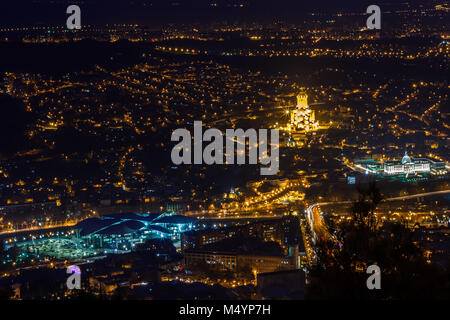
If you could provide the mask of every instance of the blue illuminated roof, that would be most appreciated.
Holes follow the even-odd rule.
[[[181,215],[172,215],[170,216],[164,216],[156,219],[151,223],[158,223],[177,224],[186,224],[193,223],[197,220],[194,218]]]
[[[141,214],[133,213],[129,212],[131,213],[120,213],[105,215],[105,217],[124,220],[125,219],[131,220],[148,221],[152,221],[160,216],[162,214]]]
[[[166,228],[163,227],[158,225],[150,225],[149,224],[148,229],[158,231],[164,233],[169,234],[172,232]]]
[[[95,233],[100,230],[113,224],[117,222],[117,220],[115,219],[106,218],[102,219],[98,218],[89,218],[87,219],[82,221],[75,225],[75,228],[81,230],[80,234],[83,236]]]
[[[127,213],[120,213],[116,214],[110,214],[100,218],[89,218],[82,221],[75,225],[75,229],[79,229],[81,237],[94,234],[107,235],[121,235],[133,233],[144,229],[158,231],[162,233],[170,234],[171,231],[157,224],[186,224],[196,222],[195,218],[188,217],[180,215],[169,215],[163,216],[159,213],[149,214]]]
[[[145,224],[139,221],[129,220],[125,220],[125,221],[114,224],[100,230],[96,232],[96,234],[109,235],[119,235],[130,234],[135,232],[145,227]]]

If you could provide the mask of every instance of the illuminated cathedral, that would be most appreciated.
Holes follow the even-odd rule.
[[[288,130],[291,131],[305,131],[305,132],[317,130],[319,127],[319,123],[315,119],[315,114],[313,110],[311,110],[308,104],[308,97],[306,93],[302,92],[297,95],[297,104],[295,109],[291,113],[290,123],[288,125]]]

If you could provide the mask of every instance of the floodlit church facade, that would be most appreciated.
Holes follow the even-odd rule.
[[[300,92],[297,96],[297,104],[295,109],[291,112],[291,116],[289,125],[289,129],[293,131],[311,131],[319,129],[319,123],[315,119],[315,114],[313,110],[309,107],[308,102],[308,97],[306,93]]]

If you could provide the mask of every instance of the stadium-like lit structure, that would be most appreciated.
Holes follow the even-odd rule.
[[[123,250],[129,250],[138,243],[143,243],[145,240],[153,238],[167,238],[176,241],[180,239],[180,233],[196,229],[197,223],[197,219],[180,215],[176,215],[171,213],[152,214],[124,213],[112,214],[97,218],[89,218],[78,223],[74,228],[76,231],[77,237],[86,241],[93,247],[100,248]]]

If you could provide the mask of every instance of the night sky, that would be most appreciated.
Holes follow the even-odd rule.
[[[216,20],[237,21],[247,20],[264,21],[272,21],[278,19],[283,19],[293,22],[304,14],[314,11],[319,12],[364,12],[368,5],[373,4],[374,1],[364,0],[329,1],[323,0],[308,1],[282,0],[275,1],[263,0],[129,0],[88,0],[84,1],[70,0],[16,0],[12,1],[0,1],[0,26],[7,26],[56,25],[64,24],[66,19],[65,10],[69,4],[77,4],[81,7],[83,23],[98,25],[109,23],[136,23],[156,27],[166,23],[203,23]],[[381,1],[376,3],[383,9],[405,8],[408,4],[403,1]],[[217,3],[217,7],[211,7],[211,3]],[[408,3],[421,2],[415,0]]]

